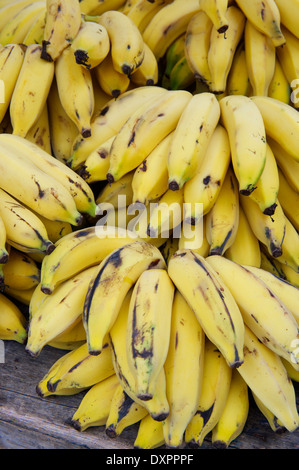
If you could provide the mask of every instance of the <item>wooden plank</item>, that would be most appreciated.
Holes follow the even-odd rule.
[[[105,433],[104,427],[98,427],[90,428],[83,432],[79,432],[72,427],[70,420],[84,395],[84,392],[71,396],[53,396],[42,398],[38,396],[35,389],[37,384],[53,363],[66,352],[46,346],[38,358],[33,359],[26,352],[23,345],[7,341],[5,345],[5,363],[0,365],[0,448],[7,449],[120,449],[132,449],[138,428],[137,424],[126,429],[118,439],[111,439]],[[249,416],[243,433],[232,443],[231,448],[246,449],[299,449],[299,428],[293,433],[276,434],[272,431],[265,419],[251,400]],[[214,448],[208,435],[201,448],[210,449]],[[299,384],[295,384],[298,407],[299,405]]]

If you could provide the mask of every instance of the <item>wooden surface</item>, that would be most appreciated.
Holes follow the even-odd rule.
[[[104,427],[89,428],[83,432],[79,432],[72,427],[69,420],[76,410],[84,393],[72,396],[53,396],[41,399],[36,393],[35,389],[36,385],[54,362],[65,352],[48,346],[44,348],[38,358],[33,359],[24,351],[24,346],[8,340],[5,344],[5,362],[0,365],[0,448],[5,449],[115,449],[132,449],[137,430],[137,425],[127,428],[118,439],[112,439],[106,436]],[[299,429],[293,433],[285,432],[281,434],[274,433],[255,405],[251,403],[249,416],[244,430],[240,437],[233,442],[230,448],[247,449],[299,449]],[[201,448],[209,449],[213,448],[208,435]],[[297,396],[297,403],[299,407],[299,384],[295,384]]]

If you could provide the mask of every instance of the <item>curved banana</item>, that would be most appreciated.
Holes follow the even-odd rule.
[[[268,36],[272,41],[275,47],[277,47],[285,43],[285,38],[281,30],[280,17],[280,12],[275,0],[252,0],[250,3],[245,0],[236,0],[237,5],[243,12],[247,19],[253,23],[256,28]]]
[[[214,26],[219,33],[225,33],[229,26],[226,14],[228,6],[228,0],[199,0],[200,5],[200,9],[206,13],[212,22]]]
[[[159,72],[158,63],[156,58],[154,54],[148,45],[144,42],[144,57],[142,62],[140,66],[131,74],[130,78],[130,82],[138,86],[152,86],[158,83],[159,76]],[[148,2],[145,2],[151,5],[153,5]]]
[[[198,319],[206,335],[222,353],[231,368],[239,367],[243,360],[244,322],[240,311],[231,293],[215,270],[207,263],[203,257],[191,250],[186,249],[184,250],[178,250],[169,261],[168,266],[168,272],[170,277],[189,305]]]
[[[242,95],[249,96],[252,94],[252,90],[247,67],[244,45],[243,40],[239,45],[236,50],[230,70],[227,79],[227,95]]]
[[[134,173],[133,171],[126,174],[121,178],[117,181],[111,184],[107,183],[97,196],[96,201],[99,207],[104,207],[108,204],[109,208],[121,209],[130,205],[133,201],[133,193],[132,184]]]
[[[15,14],[22,10],[24,8],[32,4],[32,0],[15,0],[8,2],[0,7],[0,32],[4,28],[7,23],[15,16]]]
[[[185,435],[185,442],[197,447],[201,446],[205,437],[215,426],[221,417],[228,399],[232,377],[232,370],[228,365],[222,354],[210,340],[206,338],[205,342],[202,377],[202,384],[199,399],[197,405],[197,410],[186,428]]]
[[[266,419],[272,431],[279,433],[284,431],[284,427],[282,426],[277,418],[257,396],[256,394],[251,391],[254,401],[260,411]]]
[[[233,61],[234,55],[238,45],[243,35],[245,24],[245,17],[240,9],[234,6],[229,6],[226,12],[226,16],[228,24],[228,28],[225,34],[218,32],[214,25],[212,28],[210,39],[210,45],[208,53],[208,64],[211,76],[211,80],[210,91],[220,95],[226,91],[228,75],[229,74]]]
[[[24,290],[31,289],[37,286],[40,280],[40,270],[37,264],[28,254],[20,252],[20,251],[13,248],[10,250],[8,262],[3,265],[4,282],[6,287],[15,289],[20,290]]]
[[[143,232],[142,223],[137,232],[141,238],[148,236],[151,239],[168,238],[171,231],[174,231],[176,237],[176,230],[180,230],[180,226],[184,216],[183,197],[183,188],[175,191],[168,189],[159,200],[153,203],[150,203],[149,214],[149,220],[146,229],[146,233]]]
[[[140,421],[136,437],[134,443],[134,449],[154,449],[160,447],[165,444],[163,432],[163,422],[160,422],[153,419],[150,414],[149,414]]]
[[[71,420],[71,423],[76,430],[82,432],[90,427],[99,426],[105,426],[109,414],[109,410],[111,405],[113,396],[120,382],[115,374],[94,385],[86,392],[81,401]]]
[[[109,169],[110,161],[110,152],[113,140],[114,140],[115,136],[112,136],[95,150],[91,152],[85,161],[76,172],[89,184],[98,181],[106,181],[106,175]]]
[[[80,0],[47,0],[46,7],[47,5],[46,22],[44,32],[41,57],[46,61],[56,61],[59,56],[75,37],[77,35],[81,25],[81,17]]]
[[[210,248],[209,253],[210,255],[214,254],[223,255],[226,251],[234,242],[237,234],[239,221],[239,200],[238,183],[231,166],[228,169],[218,196],[211,210],[207,213],[206,220],[206,235]]]
[[[266,160],[266,132],[263,119],[259,109],[249,97],[240,95],[232,95],[220,99],[221,116],[223,124],[228,133],[231,149],[231,157],[234,171],[239,183],[239,193],[247,196],[253,191],[258,180],[264,168]]]
[[[94,110],[94,103],[93,84],[91,74],[89,70],[82,66],[77,64],[71,47],[66,47],[55,62],[55,74],[58,91],[61,103],[65,111],[70,118],[76,125],[80,134],[87,139],[91,134],[91,121]]]
[[[50,295],[39,304],[35,310],[31,308],[31,313],[26,350],[32,357],[37,357],[43,348],[47,344],[69,328],[82,318],[83,307],[88,286],[97,267],[91,267],[84,270],[63,283]]]
[[[298,288],[299,286],[299,274],[287,265],[280,262],[275,258],[269,254],[266,250],[261,247],[261,268],[273,274],[283,280]]]
[[[25,139],[33,143],[49,154],[52,154],[51,139],[50,132],[50,128],[47,102],[46,102],[42,111],[39,117],[35,123],[25,136]]]
[[[73,229],[70,223],[53,220],[53,221],[46,218],[46,217],[39,215],[41,214],[36,214],[45,226],[48,236],[49,240],[54,244],[63,237],[67,235],[68,234],[72,233]]]
[[[95,76],[101,88],[108,96],[116,98],[121,95],[128,90],[130,83],[130,78],[126,75],[116,70],[113,65],[111,53],[109,53],[100,64],[95,67]]]
[[[282,254],[276,259],[281,263],[286,265],[297,273],[299,273],[299,233],[289,219],[285,215],[285,225],[286,229],[285,232],[285,236],[282,245]]]
[[[165,364],[166,384],[167,396],[170,407],[170,413],[163,423],[163,433],[165,442],[168,447],[177,447],[182,444],[185,429],[197,410],[198,403],[202,387],[204,364],[205,335],[195,315],[180,292],[177,289],[174,296],[172,312],[170,342],[167,356]]]
[[[9,44],[0,49],[0,79],[4,85],[4,98],[3,103],[0,103],[0,122],[2,123],[6,113],[8,111],[11,99],[16,82],[23,63],[24,57],[24,49],[22,45],[16,44]]]
[[[34,22],[31,26],[23,40],[22,43],[27,46],[30,44],[42,44],[42,42],[44,34],[44,30],[46,22],[46,6],[40,13],[37,17]]]
[[[84,14],[91,15],[99,15],[108,10],[117,10],[123,7],[126,2],[125,0],[101,0],[100,2],[97,0],[81,0],[80,3],[81,12]]]
[[[107,420],[105,424],[105,431],[107,435],[111,438],[115,438],[121,435],[122,431],[128,427],[142,420],[146,416],[148,415],[148,411],[143,406],[136,402],[130,397],[127,394],[123,389],[122,385],[119,384],[114,393],[110,407],[108,416]]]
[[[1,340],[8,340],[15,341],[22,344],[25,344],[27,339],[27,323],[26,318],[17,305],[13,301],[9,299],[2,293],[0,293],[0,336]]]
[[[82,345],[86,342],[86,335],[82,320],[81,318],[76,324],[72,326],[48,343],[48,345],[57,349],[69,350],[72,351],[76,349]]]
[[[278,198],[281,204],[283,210],[285,214],[296,229],[299,232],[299,193],[293,189],[293,188],[289,183],[287,179],[284,175],[280,169],[278,169],[279,179],[279,183]]]
[[[299,424],[299,419],[296,402],[294,387],[279,356],[272,351],[265,345],[259,341],[249,328],[245,325],[244,356],[244,361],[238,370],[249,387],[263,403],[277,418],[283,426],[291,432],[298,428]]]
[[[274,0],[279,10],[281,23],[283,25],[291,32],[299,38],[298,31],[298,22],[299,6],[296,0]]]
[[[282,67],[278,58],[278,53],[276,55],[275,67],[273,77],[270,83],[268,92],[268,96],[275,99],[279,100],[287,104],[290,104],[291,94],[291,90],[289,82],[286,77],[285,73]]]
[[[110,41],[108,33],[105,28],[94,21],[83,21],[77,34],[71,43],[71,49],[72,49],[78,64],[90,69],[94,68],[102,62],[108,54],[110,50]]]
[[[31,44],[26,49],[23,62],[13,91],[10,103],[10,116],[13,129],[13,134],[25,137],[29,130],[35,123],[43,111],[50,89],[54,75],[54,64],[45,62],[40,56],[41,52],[41,45]],[[40,81],[40,74],[44,78]]]
[[[125,174],[138,167],[149,154],[168,134],[174,130],[184,109],[192,96],[188,91],[179,90],[177,91],[166,91],[151,102],[150,107],[147,103],[133,113],[123,126],[116,136],[111,147],[110,160],[110,167],[107,175],[107,179],[109,183],[116,181]]]
[[[141,400],[149,400],[153,398],[157,379],[164,365],[166,359],[169,346],[171,324],[172,306],[174,294],[174,287],[165,269],[151,269],[143,271],[134,285],[131,297],[128,316],[127,333],[127,354],[128,364],[135,381],[135,386],[134,390],[137,397]]]
[[[150,2],[147,0],[138,0],[135,2],[130,1],[127,9],[125,8],[123,12],[132,20],[139,29],[142,24],[147,16],[157,9],[157,7],[162,7],[171,2],[168,0],[155,0],[154,2]]]
[[[286,179],[289,185],[294,191],[299,192],[299,185],[298,181],[299,173],[299,162],[294,159],[285,149],[272,138],[268,137],[267,141],[274,155],[278,165],[279,169]]]
[[[21,44],[32,25],[37,19],[41,12],[46,12],[46,0],[32,2],[32,3],[19,10],[17,10],[16,14],[7,22],[0,32],[0,44],[4,45],[11,44]]]
[[[220,106],[215,96],[211,93],[200,93],[193,96],[186,105],[182,112],[175,129],[174,129],[168,152],[168,170],[169,176],[168,180],[170,189],[175,190],[181,189],[187,181],[193,177],[202,163],[208,146],[214,131],[220,119]]]
[[[194,224],[187,223],[185,218],[182,224],[182,229],[178,243],[178,249],[181,250],[187,249],[191,249],[200,255],[205,258],[208,255],[210,247],[206,237],[206,215],[201,218],[196,220]]]
[[[291,92],[289,98],[292,102],[295,108],[298,108],[298,102],[296,95],[297,82],[299,78],[299,70],[298,37],[291,32],[286,28],[282,25],[282,29],[284,36],[285,34],[286,42],[281,46],[277,47],[276,52],[277,59],[279,60],[284,77],[287,81],[289,86],[290,91],[293,91],[293,95]],[[286,104],[291,104],[289,100]]]

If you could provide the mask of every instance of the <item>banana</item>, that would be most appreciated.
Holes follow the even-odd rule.
[[[209,143],[220,118],[220,106],[215,96],[211,93],[201,93],[192,96],[182,112],[172,137],[168,154],[168,158],[169,188],[173,190],[181,189],[187,181],[193,177],[202,163]]]
[[[137,433],[134,443],[134,449],[154,449],[160,447],[165,444],[164,436],[163,431],[163,422],[159,422],[153,419],[149,413],[140,421]]]
[[[4,282],[6,287],[15,289],[20,290],[25,290],[30,289],[36,287],[40,280],[40,270],[37,264],[28,254],[24,253],[12,248],[9,254],[9,258],[8,262],[3,265]]]
[[[227,95],[242,95],[249,96],[252,94],[252,90],[247,67],[244,45],[244,43],[242,40],[235,52],[232,64],[227,79]]]
[[[294,191],[299,192],[299,185],[298,181],[299,173],[299,162],[294,159],[285,149],[272,138],[268,137],[267,141],[271,149],[274,154],[276,160],[280,171],[284,176],[288,183],[288,184]]]
[[[82,388],[88,388],[100,382],[113,375],[114,375],[111,352],[108,343],[106,342],[101,354],[97,356],[91,356],[88,352],[87,343],[85,342],[65,356],[65,360],[61,363],[56,371],[49,378],[47,382],[47,387],[50,392],[55,393],[59,393],[61,389]]]
[[[240,311],[231,293],[213,268],[205,260],[205,259],[195,252],[186,249],[184,250],[179,250],[173,255],[168,264],[168,271],[169,275],[176,287],[182,294],[199,321],[206,335],[222,353],[231,368],[239,367],[243,360],[244,322]]]
[[[0,265],[7,263],[9,259],[9,249],[7,246],[7,236],[6,227],[3,219],[1,215],[0,216]]]
[[[139,107],[144,104],[146,100],[151,101],[156,96],[166,91],[160,86],[145,86],[135,88],[124,93],[116,99],[112,99],[104,105],[98,115],[93,117],[91,124],[91,136],[85,139],[80,135],[73,141],[73,151],[68,163],[73,169],[77,169],[86,159],[90,153],[119,131],[123,125],[131,115]]]
[[[137,86],[152,86],[158,83],[159,76],[159,72],[158,63],[156,58],[152,51],[146,43],[144,43],[144,58],[140,66],[134,71],[130,77],[130,82]],[[144,3],[148,3],[147,1]]]
[[[290,105],[291,91],[289,82],[287,79],[278,57],[278,53],[276,55],[275,67],[273,77],[270,83],[268,91],[268,96],[283,102]]]
[[[106,175],[109,169],[110,161],[110,154],[111,146],[115,136],[112,136],[106,141],[96,149],[90,153],[85,162],[80,167],[76,172],[89,184],[98,181],[106,181]]]
[[[232,377],[232,370],[228,365],[222,354],[210,340],[206,337],[204,352],[202,384],[199,399],[197,405],[197,410],[186,428],[185,435],[185,442],[194,446],[200,447],[205,437],[215,426],[221,417],[228,399]]]
[[[106,379],[94,385],[86,392],[81,401],[71,420],[71,423],[76,430],[82,432],[90,427],[99,426],[105,426],[109,414],[109,410],[111,405],[113,396],[119,384],[118,377],[114,374]]]
[[[245,0],[236,0],[237,5],[243,12],[247,19],[253,23],[256,28],[268,36],[272,41],[275,47],[277,47],[285,43],[285,38],[281,30],[280,17],[280,12],[275,0],[270,0],[255,0],[248,2]]]
[[[242,264],[250,266],[260,267],[261,263],[261,253],[258,239],[257,239],[252,230],[246,217],[242,205],[239,208],[239,219],[238,228],[235,239],[233,243],[226,251],[224,256],[232,261]]]
[[[166,242],[162,244],[159,248],[167,265],[169,260],[174,253],[178,250],[179,244],[179,238],[175,237],[173,233],[171,233],[169,237],[166,241]]]
[[[218,197],[220,191],[231,160],[231,153],[230,144],[227,131],[221,124],[217,124],[216,128],[212,134],[202,162],[194,176],[184,185],[184,198],[185,220],[191,224],[195,222],[196,218],[196,204],[202,204],[202,215],[206,215],[210,211]]]
[[[116,181],[131,170],[136,169],[149,154],[168,134],[174,130],[184,109],[192,96],[188,91],[181,90],[175,91],[166,91],[151,102],[150,106],[146,103],[141,109],[137,109],[126,122],[116,136],[111,147],[110,162],[110,167],[107,175],[107,179],[109,183]]]
[[[48,345],[57,349],[69,350],[72,351],[83,345],[86,341],[86,335],[82,320],[81,318],[77,323],[59,335],[51,341]]]
[[[131,297],[128,316],[127,333],[127,354],[128,364],[135,381],[135,392],[137,397],[141,400],[149,400],[153,398],[157,379],[164,365],[169,347],[173,298],[174,296],[174,287],[165,269],[150,269],[144,271],[139,277],[134,285]]]
[[[105,28],[94,21],[83,21],[77,34],[71,43],[71,48],[75,56],[77,63],[89,69],[91,69],[99,65],[105,58],[108,54],[110,49],[110,41],[108,33]]]
[[[198,403],[202,387],[204,364],[205,335],[197,319],[184,298],[177,289],[174,296],[172,312],[170,342],[165,365],[167,398],[170,406],[170,413],[163,423],[163,431],[165,443],[169,447],[177,447],[182,444],[185,429],[197,410]]]
[[[269,254],[266,250],[261,247],[261,268],[273,274],[283,280],[298,288],[299,286],[299,274],[287,265],[280,262]]]
[[[131,6],[125,14],[131,19],[138,28],[142,25],[145,18],[158,8],[156,7],[162,7],[167,4],[172,2],[168,0],[157,0],[150,2],[147,0],[138,0],[133,5],[131,1]]]
[[[261,211],[265,214],[271,216],[275,213],[275,209],[277,204],[277,200],[279,188],[279,182],[278,167],[276,159],[269,144],[267,142],[266,147],[266,162],[262,173],[256,184],[254,191],[250,193],[249,197],[258,204]]]
[[[190,69],[193,73],[196,80],[201,83],[205,84],[209,88],[211,85],[211,75],[208,62],[208,54],[210,46],[210,39],[213,23],[204,11],[199,11],[193,15],[188,23],[185,34],[184,49],[186,59]]]
[[[142,35],[135,23],[126,15],[120,11],[114,10],[108,10],[97,17],[97,22],[106,28],[110,41],[110,49],[112,60],[115,70],[128,76],[129,76],[139,67],[143,60],[144,56],[144,43]]]
[[[101,88],[94,74],[92,74],[93,85],[94,101],[95,102],[94,106],[94,110],[93,117],[92,119],[97,116],[104,106],[111,100],[111,96],[107,95]]]
[[[0,31],[2,31],[5,26],[15,15],[17,13],[22,9],[32,4],[32,0],[13,0],[4,5],[0,6]]]
[[[246,62],[249,78],[252,88],[252,94],[258,96],[268,96],[269,87],[274,74],[276,58],[276,49],[273,43],[269,37],[263,33],[261,33],[248,19],[245,24],[244,37],[244,41]]]
[[[278,258],[282,253],[283,248],[282,248],[286,230],[286,220],[281,206],[278,200],[274,215],[273,216],[269,216],[262,213],[257,203],[246,196],[240,195],[240,202],[244,211],[250,226],[257,239],[266,247],[268,251],[273,257]]]
[[[264,344],[260,342],[251,330],[245,325],[244,361],[238,370],[248,386],[271,412],[275,415],[280,422],[287,430],[291,432],[298,428],[299,422],[299,418],[296,405],[295,391],[293,385],[279,356],[277,355]]]
[[[266,419],[272,431],[275,432],[279,433],[284,431],[284,427],[280,425],[280,423],[276,416],[273,414],[257,396],[256,394],[251,391],[254,401],[260,411]]]
[[[153,17],[143,32],[143,40],[150,47],[158,61],[162,58],[173,41],[186,32],[187,26],[194,14],[200,10],[198,0],[189,0],[187,4],[182,0],[175,0],[172,2],[162,7]]]
[[[79,0],[71,0],[73,1],[65,0],[60,1],[54,0],[47,0],[46,5],[47,9],[44,33],[42,44],[42,50],[41,57],[46,61],[56,61],[63,51],[72,41],[78,33],[81,25],[81,12]]]
[[[43,349],[43,347],[81,319],[85,297],[89,283],[97,267],[91,267],[74,276],[59,286],[55,290],[52,295],[49,295],[35,310],[31,309],[31,317],[29,326],[26,350],[30,356],[37,357]]]
[[[206,217],[204,216],[199,219],[193,224],[185,223],[185,218],[182,224],[182,229],[178,243],[178,249],[181,250],[187,249],[191,249],[200,255],[205,258],[208,255],[210,247],[206,237]]]
[[[194,72],[190,69],[189,65],[185,56],[177,62],[171,71],[167,88],[171,90],[178,90],[189,89],[195,82]]]
[[[285,214],[292,224],[293,224],[297,231],[299,231],[299,193],[293,189],[284,175],[280,169],[278,169],[279,179],[279,183],[278,198],[281,204],[283,210]]]
[[[285,232],[285,236],[282,245],[282,252],[281,256],[277,257],[277,259],[280,263],[285,264],[299,274],[299,250],[298,252],[299,244],[299,233],[289,219],[285,215],[285,225],[286,229]]]
[[[130,84],[130,78],[126,75],[116,70],[113,65],[111,53],[109,53],[105,58],[99,65],[94,68],[95,76],[101,88],[105,93],[111,97],[116,98],[120,95],[127,91]]]
[[[9,114],[9,106],[14,89],[16,83],[23,63],[24,57],[24,49],[22,45],[16,44],[10,44],[0,49],[0,79],[4,85],[4,98],[3,103],[0,103],[0,122],[2,123],[7,112],[7,110]]]
[[[33,288],[25,290],[21,290],[5,287],[4,292],[9,298],[17,300],[19,302],[24,305],[28,307],[30,303],[32,295],[35,290],[35,288]]]
[[[200,9],[206,13],[212,22],[214,26],[219,33],[224,33],[228,30],[229,24],[226,15],[227,10],[228,6],[228,0],[199,0]]]
[[[80,134],[87,139],[91,134],[91,121],[94,110],[94,103],[93,84],[90,71],[81,65],[77,64],[73,53],[71,47],[66,47],[55,62],[55,74],[58,91],[61,103],[65,111],[69,117],[76,125]]]
[[[47,102],[46,102],[42,111],[39,117],[35,123],[25,136],[25,139],[33,143],[49,154],[53,153],[52,152],[51,139],[50,132],[50,128]]]
[[[212,442],[216,448],[227,448],[231,443],[234,440],[241,434],[247,421],[249,410],[249,397],[247,384],[237,370],[233,370],[231,380],[231,382],[227,398],[223,411],[216,425],[212,430]]]
[[[48,253],[52,252],[55,247],[53,243],[49,239],[47,231],[41,220],[29,209],[0,188],[0,216],[3,221],[5,227],[7,243],[25,253],[36,252]]]
[[[169,78],[171,71],[175,65],[185,54],[185,35],[184,33],[181,35],[173,41],[167,49],[167,50],[165,54],[165,64],[164,73],[165,77],[169,79]]]
[[[264,168],[266,160],[266,131],[261,112],[252,99],[246,96],[234,95],[223,97],[220,101],[221,115],[224,126],[228,133],[230,143],[233,168],[239,184],[239,193],[247,196],[253,191],[258,180]]]
[[[133,190],[132,186],[134,171],[133,171],[126,174],[121,178],[117,181],[111,184],[107,183],[97,196],[96,201],[99,207],[103,206],[105,208],[106,204],[110,208],[120,209],[129,206],[133,201]]]
[[[40,56],[41,52],[41,45],[31,44],[26,49],[23,62],[13,91],[10,103],[10,116],[13,129],[13,134],[25,137],[29,130],[35,123],[41,114],[44,108],[54,76],[54,64],[48,63],[42,60]],[[40,73],[43,77],[43,80],[40,80]]]
[[[50,134],[52,151],[52,155],[58,160],[64,163],[66,163],[71,156],[73,143],[78,134],[78,130],[76,124],[69,118],[62,105],[59,96],[56,81],[54,78],[47,100],[49,120]]]
[[[31,44],[42,44],[42,42],[44,34],[44,30],[46,22],[46,7],[45,7],[36,18],[34,22],[31,26],[23,40],[22,43],[27,46]]]
[[[210,255],[214,254],[223,255],[226,251],[234,242],[237,234],[239,221],[239,200],[238,183],[231,166],[228,169],[218,196],[212,209],[208,212],[206,222],[206,235],[210,248],[209,253]]]
[[[53,221],[46,218],[38,214],[36,214],[41,221],[45,225],[49,240],[54,244],[63,237],[73,231],[71,224],[67,223],[68,222]]]
[[[267,136],[274,140],[298,162],[299,158],[297,150],[299,139],[299,125],[297,117],[298,111],[291,106],[276,99],[265,96],[256,96],[250,98],[258,108],[262,116]]]
[[[143,241],[137,241],[128,244],[111,252],[99,265],[89,286],[84,305],[83,320],[86,331],[89,350],[91,354],[99,354],[102,348],[104,336],[108,333],[116,319],[122,302],[128,291],[144,270],[154,268],[166,268],[165,263],[162,255],[158,249]]]
[[[132,203],[141,203],[146,205],[151,201],[162,196],[168,190],[168,167],[167,163],[168,159],[168,153],[173,134],[173,132],[171,132],[154,148],[140,165],[134,170],[131,185],[133,193]]]
[[[212,266],[228,288],[232,294],[242,314],[244,322],[251,330],[261,342],[278,355],[295,364],[299,364],[299,357],[296,356],[296,347],[294,344],[298,337],[298,325],[292,313],[282,301],[252,270],[248,270],[245,266],[219,256],[207,257],[208,264]],[[246,291],[244,287],[246,284]]]
[[[148,411],[141,404],[135,403],[133,399],[129,397],[123,389],[122,385],[120,383],[114,393],[109,411],[109,415],[105,424],[105,431],[107,435],[111,438],[115,438],[121,435],[122,431],[128,427],[142,420],[146,416],[148,415]]]
[[[227,7],[226,16],[228,24],[228,28],[225,34],[218,32],[214,25],[212,28],[210,39],[210,45],[208,53],[208,65],[211,75],[211,80],[210,91],[220,95],[226,91],[228,75],[229,74],[237,47],[243,35],[245,26],[245,17],[240,9],[234,6]]]
[[[29,161],[39,169],[43,171],[62,185],[71,195],[75,201],[76,207],[79,212],[87,213],[92,216],[94,216],[96,212],[96,205],[93,192],[90,187],[76,172],[69,168],[63,163],[59,161],[54,157],[41,149],[36,144],[29,142],[24,138],[8,134],[0,135],[1,146],[9,151],[18,153],[24,161]]]
[[[291,32],[298,37],[298,22],[299,6],[297,0],[275,0],[280,13],[280,17],[282,25],[284,26]]]
[[[299,382],[299,371],[295,369],[291,363],[282,358],[281,360],[282,360],[283,365],[284,365],[290,379],[295,382]]]
[[[70,278],[84,269],[98,264],[114,250],[130,243],[136,239],[136,235],[132,232],[121,229],[92,226],[88,228],[84,228],[66,235],[56,243],[54,256],[44,258],[41,268],[41,290],[47,294],[51,294],[58,284]]]
[[[26,318],[17,305],[13,301],[8,298],[2,293],[0,293],[0,336],[1,340],[6,340],[15,341],[22,344],[25,344],[27,339],[27,323]]]
[[[161,238],[168,238],[171,230],[173,230],[176,235],[178,229],[180,233],[180,226],[184,216],[183,197],[183,189],[179,189],[178,191],[173,191],[169,188],[156,203],[152,203],[149,212],[150,212],[148,224],[146,230],[146,235],[142,230],[142,224],[139,228],[138,235],[142,238],[147,236],[154,239]]]
[[[135,381],[132,375],[128,364],[127,351],[127,335],[126,330],[128,322],[128,318],[129,306],[132,293],[132,289],[130,289],[122,302],[118,316],[109,333],[109,340],[112,353],[112,358],[116,375],[124,390],[130,398],[139,404],[145,407],[152,418],[156,421],[162,422],[169,415],[169,406],[166,394],[166,380],[164,368],[160,372],[153,399],[145,401],[139,400],[134,392],[135,385]]]
[[[80,3],[81,12],[84,14],[90,15],[99,15],[108,10],[117,10],[124,6],[126,2],[125,0],[101,0],[100,2],[97,0],[81,0]]]

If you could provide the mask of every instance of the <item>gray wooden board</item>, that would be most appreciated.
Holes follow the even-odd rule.
[[[40,399],[35,390],[37,384],[55,361],[66,352],[48,346],[43,349],[39,357],[33,359],[25,351],[24,346],[12,341],[5,341],[5,362],[0,364],[0,448],[5,449],[111,449],[116,451],[123,449],[132,449],[139,425],[134,425],[124,430],[120,437],[111,440],[105,433],[104,426],[90,428],[82,432],[75,430],[70,423],[70,419],[76,410],[85,392],[71,396],[52,396]],[[276,434],[270,429],[269,425],[254,403],[251,401],[249,417],[242,434],[231,444],[230,448],[243,449],[299,449],[299,429],[292,433],[287,432]],[[214,448],[208,435],[201,448],[206,449]],[[295,383],[298,405],[299,407],[299,384]]]

